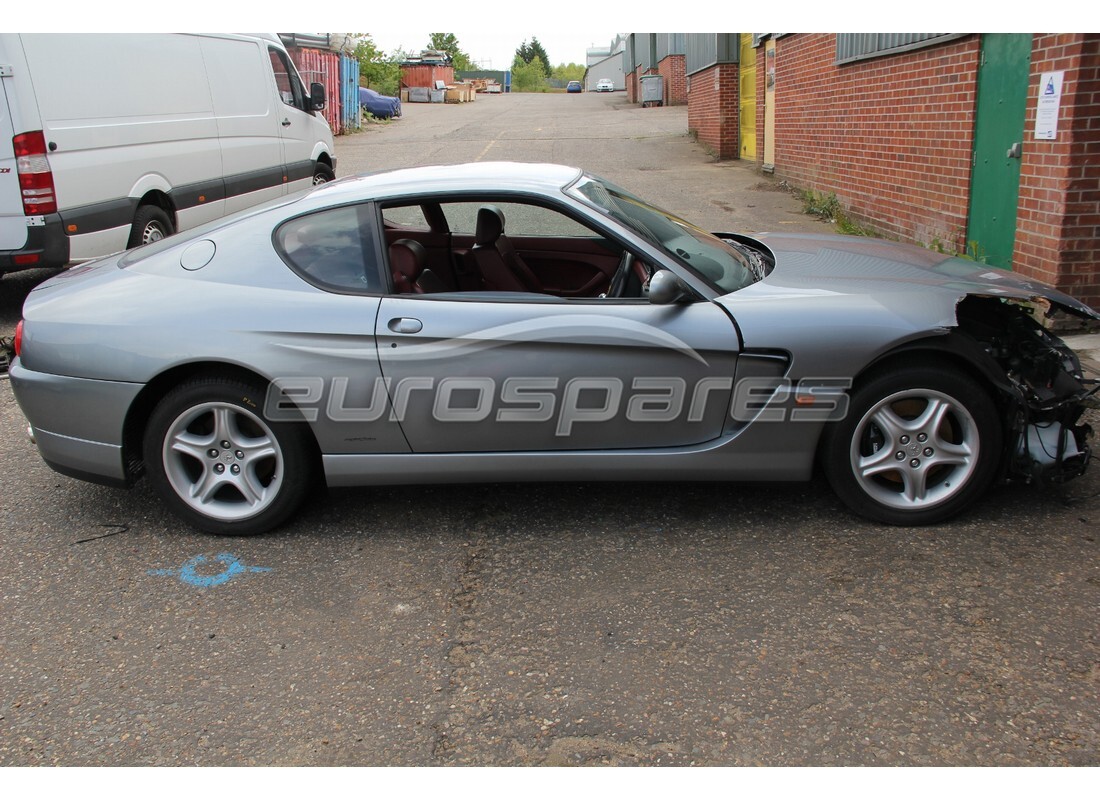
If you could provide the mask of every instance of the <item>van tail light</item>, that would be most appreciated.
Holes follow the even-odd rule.
[[[47,158],[45,138],[42,131],[33,131],[13,136],[13,142],[25,216],[33,216],[49,214],[57,212],[57,206],[53,175]]]
[[[24,322],[21,319],[17,324],[14,337],[14,352],[17,357],[20,355],[22,346]]]

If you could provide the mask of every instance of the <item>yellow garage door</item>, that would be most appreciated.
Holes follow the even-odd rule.
[[[752,45],[752,34],[741,34],[740,42],[739,97],[740,147],[740,158],[755,160],[756,156],[756,51]]]

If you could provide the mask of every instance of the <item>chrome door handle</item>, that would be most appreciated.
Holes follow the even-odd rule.
[[[388,323],[388,327],[393,333],[411,334],[418,333],[423,329],[423,325],[420,320],[413,318],[393,318]]]

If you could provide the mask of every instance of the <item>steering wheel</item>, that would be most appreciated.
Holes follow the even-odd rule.
[[[605,295],[607,297],[616,298],[621,296],[628,276],[635,259],[634,255],[630,251],[624,250],[622,257]]]

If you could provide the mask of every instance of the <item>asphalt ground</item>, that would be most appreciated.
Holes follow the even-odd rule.
[[[998,487],[957,521],[930,528],[898,529],[868,523],[847,513],[820,477],[807,484],[533,484],[340,490],[317,498],[283,529],[255,539],[219,539],[190,530],[170,515],[144,482],[125,492],[55,475],[37,456],[6,380],[0,383],[0,765],[138,766],[553,765],[1095,765],[1100,763],[1099,469],[1063,487]],[[396,166],[496,159],[549,160],[584,166],[715,230],[822,230],[791,197],[742,164],[716,163],[687,134],[684,108],[639,109],[613,94],[480,97],[472,105],[405,106],[405,117],[337,140],[340,174]],[[0,333],[11,331],[24,293],[43,275],[27,273],[0,281]]]

